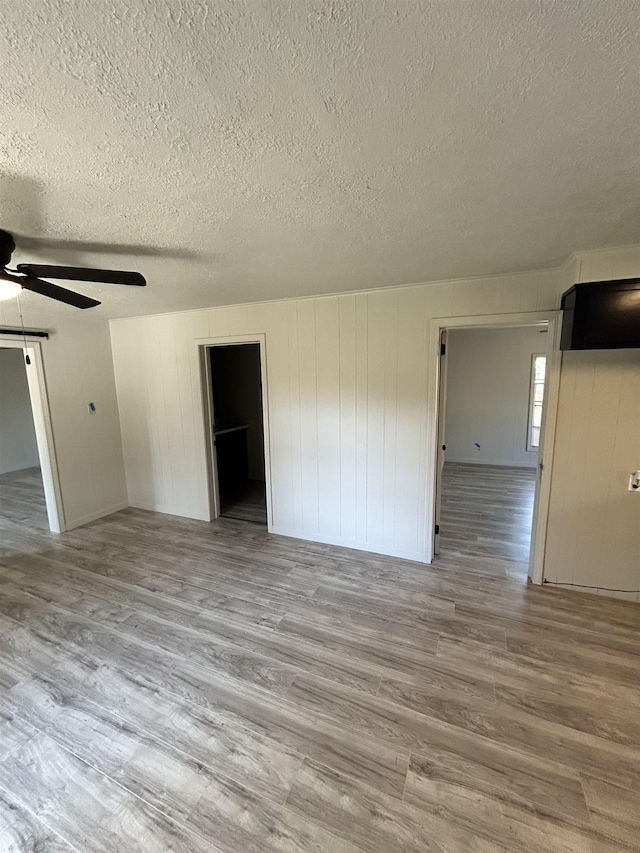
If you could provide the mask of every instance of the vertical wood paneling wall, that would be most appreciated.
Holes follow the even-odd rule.
[[[112,321],[111,334],[129,501],[134,506],[208,520],[207,482],[202,403],[197,347],[197,339],[264,333],[266,337],[267,396],[270,424],[273,532],[421,560],[426,559],[425,520],[432,514],[425,497],[427,448],[426,422],[427,400],[426,356],[431,318],[546,310],[558,307],[559,271],[547,271],[308,299],[272,302]]]
[[[638,593],[613,592],[603,588],[640,590],[640,495],[628,491],[628,478],[631,471],[640,469],[640,349],[564,352],[562,369],[545,565],[545,577],[555,582],[595,586],[595,592],[640,602]],[[577,259],[577,281],[590,281],[640,276],[640,250],[634,249],[588,253]]]

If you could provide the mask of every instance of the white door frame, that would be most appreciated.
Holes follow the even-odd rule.
[[[427,436],[428,446],[427,469],[427,507],[431,508],[426,522],[425,539],[427,562],[433,561],[435,513],[439,401],[438,397],[440,358],[440,337],[443,330],[473,328],[502,328],[546,325],[549,331],[546,348],[547,366],[545,381],[545,400],[541,431],[533,515],[529,567],[529,577],[533,584],[542,584],[544,577],[544,561],[546,542],[552,468],[557,416],[561,359],[560,343],[562,314],[559,310],[523,313],[435,318],[430,321],[430,346],[428,358],[428,398],[430,402],[427,417]]]
[[[209,520],[213,520],[220,516],[220,506],[216,455],[213,439],[213,405],[210,361],[207,350],[215,346],[246,344],[258,344],[260,349],[261,380],[262,386],[263,435],[264,445],[266,499],[267,509],[267,530],[271,531],[273,523],[272,480],[271,450],[269,424],[269,413],[266,356],[266,337],[264,333],[248,335],[221,336],[197,339],[199,364],[202,388],[204,417],[203,422],[207,465]]]
[[[48,518],[50,530],[55,533],[61,533],[66,529],[55,447],[44,368],[41,346],[39,341],[28,340],[25,348],[22,336],[0,336],[0,348],[18,349],[30,357],[31,365],[25,364],[43,483]]]
[[[442,487],[442,476],[445,458],[445,447],[444,442],[445,428],[447,377],[447,356],[446,352],[448,340],[448,330],[444,330],[439,334],[440,357],[438,375],[438,407],[436,463],[436,468],[434,525],[434,555],[439,554],[440,536],[439,530],[440,526]]]

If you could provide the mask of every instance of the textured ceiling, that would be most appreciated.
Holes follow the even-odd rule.
[[[640,4],[631,0],[439,0],[309,0],[99,1],[93,0],[0,0],[3,23],[0,39],[2,126],[0,133],[0,226],[35,240],[14,257],[139,269],[149,278],[147,291],[90,285],[83,290],[106,301],[93,315],[111,317],[553,266],[573,251],[640,242],[639,50]],[[51,306],[42,297],[24,296],[25,316],[44,316]],[[67,317],[77,309],[59,307]]]

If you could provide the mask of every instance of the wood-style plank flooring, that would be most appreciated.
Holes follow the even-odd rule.
[[[36,472],[0,478],[0,851],[15,851],[277,853],[616,853],[640,850],[639,606],[582,594],[527,587],[520,573],[508,570],[476,572],[470,556],[458,564],[449,556],[433,567],[270,535],[260,526],[222,518],[210,524],[130,509],[58,537],[47,532]]]
[[[440,561],[458,568],[461,564],[478,572],[496,577],[517,574],[527,577],[536,473],[536,469],[446,463],[443,472],[441,514]]]

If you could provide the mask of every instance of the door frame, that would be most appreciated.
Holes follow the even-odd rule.
[[[483,328],[490,329],[536,326],[546,326],[549,332],[546,346],[547,366],[545,381],[545,395],[536,480],[529,563],[529,578],[533,584],[542,584],[544,579],[544,565],[558,404],[561,361],[560,341],[562,322],[562,312],[557,310],[548,311],[435,318],[430,321],[430,344],[428,358],[428,398],[430,402],[427,415],[428,443],[427,470],[427,507],[432,507],[426,520],[425,539],[427,562],[432,563],[434,554],[434,536],[436,512],[436,483],[439,433],[438,428],[440,408],[439,390],[440,368],[440,339],[443,331],[454,329]]]
[[[265,466],[265,482],[267,513],[267,530],[271,531],[273,524],[272,480],[271,447],[269,425],[269,413],[266,356],[266,335],[262,333],[250,335],[220,336],[197,339],[198,353],[200,368],[204,417],[203,421],[206,452],[208,492],[208,514],[210,522],[220,516],[220,504],[217,468],[217,458],[213,437],[213,427],[214,421],[211,367],[208,349],[217,346],[252,344],[259,344],[261,376],[263,431]]]
[[[445,432],[447,377],[447,361],[448,329],[440,331],[438,339],[440,354],[438,377],[438,406],[436,458],[434,528],[433,546],[434,556],[439,554],[440,548],[440,529],[442,486],[442,473],[445,460],[444,456],[445,452],[444,437]]]
[[[31,365],[25,364],[28,385],[44,490],[46,507],[50,530],[55,533],[62,533],[66,528],[58,468],[41,345],[38,341],[26,341],[26,347],[23,338],[16,333],[16,336],[0,336],[0,348],[20,349],[24,356],[29,356]]]

